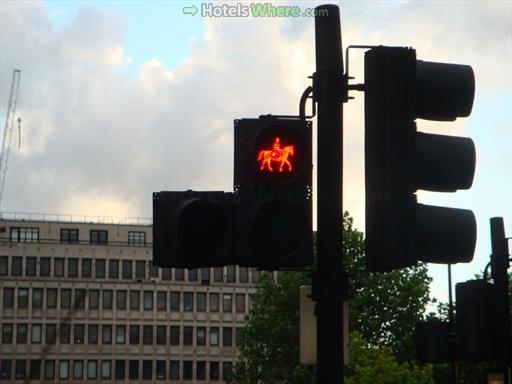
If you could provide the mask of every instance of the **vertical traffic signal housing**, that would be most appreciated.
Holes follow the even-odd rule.
[[[176,267],[191,268],[221,266],[230,264],[232,257],[234,234],[233,194],[219,191],[198,192],[189,190],[182,192],[158,192],[153,194],[153,263],[160,267]]]
[[[475,84],[471,66],[429,62],[417,60],[415,50],[410,48],[378,46],[365,53],[365,173],[366,195],[366,263],[368,268],[379,271],[386,271],[415,265],[418,261],[446,263],[468,262],[472,260],[476,239],[476,222],[473,212],[469,210],[430,206],[417,203],[415,192],[419,189],[443,192],[450,192],[471,187],[475,168],[475,148],[472,140],[468,138],[422,133],[417,131],[415,120],[419,118],[442,121],[452,121],[459,117],[466,117],[471,113]]]
[[[242,119],[234,121],[235,139],[234,176],[234,186],[236,198],[236,239],[235,252],[238,265],[264,268],[299,267],[312,264],[312,199],[311,195],[312,175],[312,131],[310,122],[296,119],[280,119],[273,117],[263,117],[258,119]]]

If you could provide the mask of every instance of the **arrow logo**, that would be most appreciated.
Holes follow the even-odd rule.
[[[198,8],[194,5],[189,7],[184,7],[183,9],[183,13],[186,14],[191,14],[193,16],[198,12]]]

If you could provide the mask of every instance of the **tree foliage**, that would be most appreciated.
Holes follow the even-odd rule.
[[[430,366],[417,366],[405,361],[415,359],[412,337],[415,323],[422,318],[426,305],[429,301],[429,279],[425,265],[384,274],[364,272],[364,241],[362,233],[353,228],[353,219],[346,213],[344,217],[344,233],[345,267],[351,274],[350,320],[351,339],[349,343],[350,359],[346,372],[347,383],[431,383]],[[279,272],[277,283],[263,273],[252,300],[252,309],[247,319],[247,324],[241,331],[239,343],[239,361],[235,364],[229,383],[251,384],[259,382],[276,384],[283,383],[314,383],[314,370],[299,363],[299,286],[310,284],[310,275],[306,272]]]

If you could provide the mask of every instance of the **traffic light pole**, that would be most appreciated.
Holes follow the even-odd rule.
[[[496,292],[495,299],[495,308],[496,349],[499,361],[506,367],[512,368],[511,356],[512,354],[511,350],[510,313],[508,298],[508,283],[509,253],[507,239],[505,236],[503,218],[499,217],[495,217],[490,219],[492,252],[491,259],[491,270]]]
[[[316,69],[313,79],[313,92],[314,100],[318,105],[317,122],[318,126],[317,177],[317,236],[318,246],[317,267],[313,282],[313,295],[316,302],[317,330],[317,383],[327,384],[332,383],[338,384],[344,382],[343,349],[343,302],[345,294],[342,239],[342,189],[343,133],[342,106],[347,90],[347,80],[343,75],[342,47],[339,8],[334,5],[322,5],[316,8],[317,14],[315,21]]]

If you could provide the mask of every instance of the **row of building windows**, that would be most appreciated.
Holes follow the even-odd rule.
[[[161,269],[155,266],[151,261],[139,260],[100,259],[69,257],[41,257],[29,256],[25,257],[17,256],[11,256],[9,261],[9,256],[0,256],[0,276],[27,277],[38,277],[86,278],[113,279],[142,280],[150,278],[160,278],[165,281],[172,281],[174,276],[174,281],[185,281],[185,276],[188,282],[200,282],[204,284],[210,284],[212,277],[214,282],[237,283],[236,266],[232,266],[213,268],[213,276],[210,268],[192,269],[175,268],[177,269],[165,268]],[[249,283],[249,268],[238,267],[238,283]],[[251,283],[258,283],[260,274],[258,270],[252,269]]]
[[[217,361],[210,361],[172,360],[168,362],[164,360],[84,360],[80,359],[70,360],[31,360],[19,359],[13,360],[3,358],[0,362],[0,380],[12,380],[14,362],[14,379],[19,380],[38,380],[42,379],[47,380],[62,380],[71,379],[80,380],[85,378],[90,379],[107,379],[123,380],[127,378],[131,380],[154,380],[170,380],[197,381],[204,381],[208,378],[212,381],[224,380],[232,368],[232,362],[226,361],[222,362],[222,372],[220,371],[221,363]]]
[[[40,241],[39,228],[27,227],[11,227],[10,232],[10,241],[15,242],[36,243]],[[88,243],[95,245],[108,245],[108,230],[103,230],[93,229],[89,231],[89,236]],[[80,241],[78,229],[64,228],[66,229],[61,229],[60,236],[60,243],[73,244],[84,243]],[[129,231],[128,234],[127,244],[130,246],[137,246],[141,247],[146,246],[146,233],[142,231]]]
[[[74,289],[66,288],[46,288],[46,296],[43,295],[43,288],[4,287],[2,304],[4,309],[14,308],[16,303],[18,309],[28,308],[31,301],[31,309],[54,309],[58,307],[62,309],[86,309],[93,310],[99,309],[110,310],[114,307],[118,310],[141,310],[152,310],[165,311],[169,309],[173,311],[198,312],[217,312],[232,313],[234,308],[236,313],[246,313],[246,293],[195,292],[139,290],[84,289],[78,288]]]
[[[29,324],[23,323],[4,323],[1,330],[2,344],[29,344],[39,344],[44,343],[49,345],[58,344],[68,344],[72,342],[77,345],[84,344],[121,344],[139,345],[142,340],[142,345],[203,346],[219,347],[217,346],[232,347],[237,345],[241,328],[212,326],[208,327],[200,326],[130,325],[118,324],[114,326],[110,324],[59,324],[30,324],[30,334],[29,330]]]

